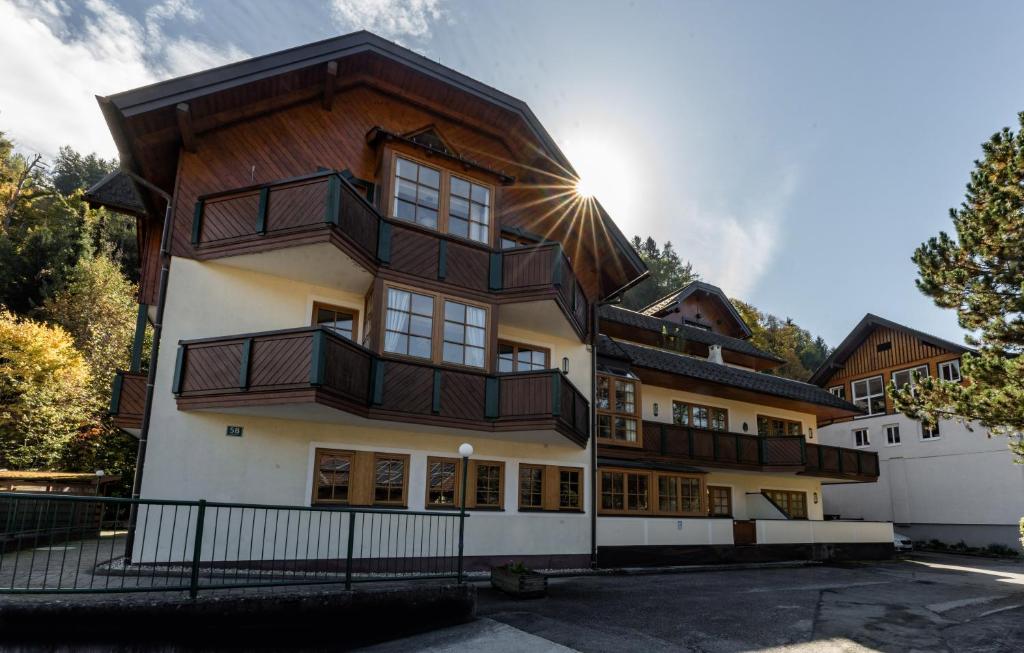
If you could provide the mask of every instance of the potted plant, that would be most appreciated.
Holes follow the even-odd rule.
[[[506,564],[491,568],[491,585],[496,588],[506,593],[519,598],[534,598],[546,596],[547,579],[545,575],[527,568],[522,562],[510,562]]]

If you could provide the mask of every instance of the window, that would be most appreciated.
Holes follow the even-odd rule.
[[[876,345],[876,351],[880,353],[881,352],[888,351],[892,349],[892,345],[891,341],[886,341],[880,343]]]
[[[684,324],[688,326],[703,330],[708,332],[712,331],[712,327],[707,324],[686,319],[684,319]]]
[[[757,415],[757,425],[758,435],[763,437],[784,436],[798,436],[802,434],[802,426],[801,422],[763,415]]]
[[[893,382],[897,389],[901,389],[908,384],[912,389],[915,384],[915,374],[922,378],[928,377],[929,370],[927,365],[923,365],[912,368],[893,372],[892,377]]]
[[[600,473],[600,510],[604,513],[637,513],[687,515],[705,515],[703,481],[701,477],[676,474],[666,474],[648,471],[604,469]]]
[[[762,490],[762,494],[775,504],[776,506],[792,519],[807,519],[807,513],[806,492],[801,492],[774,490]]]
[[[387,311],[385,331],[384,351],[422,358],[432,359],[432,340],[434,299],[430,296],[394,288],[387,288]]]
[[[713,517],[732,517],[732,492],[730,487],[709,486],[708,490],[709,500],[709,514]]]
[[[566,510],[578,510],[582,507],[581,484],[581,471],[578,469],[571,469],[561,468],[559,471],[559,509]]]
[[[393,217],[437,230],[438,224],[441,174],[437,170],[400,157],[396,161],[395,173]]]
[[[524,345],[508,342],[500,342],[498,346],[498,352],[497,371],[500,373],[534,371],[549,369],[548,356],[548,350],[530,345]]]
[[[324,327],[336,334],[351,340],[353,339],[354,330],[358,315],[357,311],[314,302],[313,309],[313,325]]]
[[[490,222],[492,211],[492,188],[486,185],[398,155],[395,159],[393,202],[392,214],[394,218],[485,244],[490,244]]]
[[[405,505],[406,472],[408,457],[399,455],[374,454],[374,485],[373,504],[378,505]]]
[[[682,402],[673,401],[673,423],[698,428],[722,431],[728,430],[728,410],[720,408],[687,404]]]
[[[843,384],[838,386],[834,386],[829,388],[829,392],[836,397],[845,400],[846,398],[845,387]]]
[[[866,447],[870,445],[869,438],[869,429],[857,429],[853,431],[855,446],[858,447]]]
[[[895,424],[891,425],[884,426],[886,433],[886,442],[887,446],[895,446],[901,444],[900,432],[899,425]]]
[[[453,508],[458,505],[460,498],[458,491],[460,462],[453,458],[442,458],[428,457],[427,464],[427,494],[426,503],[427,507]]]
[[[544,467],[535,465],[529,465],[521,464],[519,467],[519,493],[520,497],[519,502],[520,509],[543,509],[543,489]]]
[[[605,375],[599,375],[597,381],[597,391],[596,406],[598,414],[598,437],[619,443],[638,444],[638,425],[639,404],[637,400],[637,385],[633,380]]]
[[[471,461],[471,473],[475,471],[474,483],[475,487],[474,496],[472,497],[473,507],[498,509],[503,508],[503,489],[504,464],[499,462]]]
[[[452,175],[450,181],[448,233],[483,243],[489,243],[490,192],[489,188]]]
[[[351,484],[351,473],[354,454],[350,452],[342,452],[322,450],[317,450],[315,460],[316,486],[314,490],[314,503],[326,504],[337,503],[348,503]]]
[[[934,440],[940,438],[939,425],[937,421],[933,427],[929,427],[922,422],[921,440]]]
[[[937,364],[937,374],[940,379],[944,381],[957,382],[961,381],[960,362],[959,360],[952,360]]]
[[[865,411],[867,415],[885,414],[886,409],[884,388],[881,375],[856,381],[851,384],[852,389],[853,403],[857,406]]]
[[[512,249],[535,246],[538,244],[535,239],[507,232],[502,232],[500,236],[500,245],[501,249]]]
[[[444,300],[444,338],[442,360],[446,362],[481,368],[485,366],[485,343],[486,311],[481,308],[449,300]]]
[[[580,468],[552,465],[519,464],[519,510],[570,511],[582,511],[583,479],[583,470]]]

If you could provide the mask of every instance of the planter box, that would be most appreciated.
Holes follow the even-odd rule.
[[[518,573],[510,571],[507,567],[491,567],[491,586],[517,598],[538,598],[546,595],[547,585],[547,577],[542,574],[532,571]]]

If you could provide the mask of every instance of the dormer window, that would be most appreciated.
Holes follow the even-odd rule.
[[[436,168],[403,156],[396,156],[393,181],[392,217],[455,236],[484,244],[489,244],[493,193],[491,187],[440,168]]]

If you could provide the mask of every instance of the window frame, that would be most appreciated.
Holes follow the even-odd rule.
[[[359,343],[360,329],[359,316],[360,310],[317,300],[314,300],[312,305],[311,318],[311,326],[318,327],[317,317],[320,310],[328,310],[336,313],[351,314],[352,318],[352,337],[347,339],[354,343]],[[334,331],[331,327],[325,327],[332,333],[341,337],[346,337]]]
[[[809,507],[807,495],[807,491],[782,489],[761,488],[761,494],[767,498],[793,520],[810,520]],[[802,496],[803,516],[794,516],[789,508],[793,505],[791,501],[794,496]],[[786,507],[783,507],[781,503],[769,495],[771,494],[782,495],[787,495]]]
[[[545,475],[546,466],[541,464],[529,463],[519,463],[517,471],[517,507],[520,512],[539,512],[544,510],[546,482]],[[523,500],[523,473],[524,469],[539,470],[541,486],[539,493],[539,504],[535,505],[534,504],[524,505]]]
[[[354,482],[354,470],[356,462],[356,452],[351,450],[323,448],[316,448],[314,452],[313,475],[311,506],[336,506],[341,505],[346,506],[351,505]],[[346,457],[349,461],[349,475],[347,491],[347,496],[345,500],[319,499],[319,478],[321,459],[328,456],[335,457]]]
[[[961,368],[961,362],[959,358],[958,358],[936,363],[936,377],[940,380],[955,383],[959,383],[963,380]],[[955,369],[957,379],[945,379],[941,371],[944,369]]]
[[[531,372],[535,373],[551,369],[551,351],[549,348],[536,345],[503,339],[498,339],[495,352],[494,369],[496,373],[503,374],[526,373]],[[518,354],[520,348],[527,349],[536,352],[540,352],[544,354],[544,367],[539,370],[530,370],[526,371],[517,369],[519,365]],[[510,372],[504,372],[500,371],[500,351],[503,346],[513,348],[512,356],[513,370]]]
[[[517,510],[521,512],[547,512],[580,513],[585,512],[586,480],[585,468],[576,466],[538,463],[520,462],[517,468],[516,479]],[[524,469],[540,469],[540,505],[523,505],[523,496],[522,475]],[[561,507],[561,472],[573,472],[578,473],[579,485],[579,505],[575,507]]]
[[[711,485],[707,485],[708,505],[708,516],[712,518],[732,518],[734,514],[733,499],[732,493],[733,489],[731,486]],[[715,501],[712,495],[714,491],[724,491],[727,498],[728,512],[723,514],[714,512]]]
[[[564,466],[558,466],[557,470],[558,478],[558,511],[563,512],[583,512],[584,493],[585,487],[584,472],[583,468]],[[574,473],[578,475],[577,481],[578,485],[577,496],[577,504],[573,506],[566,506],[562,505],[562,482],[561,475],[566,472],[570,473]]]
[[[471,300],[458,296],[394,282],[387,281],[382,284],[381,301],[380,340],[379,353],[386,356],[420,363],[481,372],[491,372],[490,359],[494,352],[493,340],[492,305]],[[391,289],[432,297],[433,303],[430,358],[420,357],[404,353],[387,351],[386,345],[388,306],[388,296]],[[485,316],[483,366],[478,367],[443,360],[443,348],[444,308],[446,300],[484,310]]]
[[[884,375],[880,374],[874,375],[850,381],[851,395],[850,403],[857,405],[858,396],[855,389],[857,383],[864,382],[869,393],[865,397],[867,404],[867,413],[855,416],[854,419],[858,419],[888,414],[888,402],[885,390]],[[882,398],[882,412],[871,412],[871,399],[879,396]],[[874,379],[878,379],[881,386],[881,392],[878,394],[870,394],[870,381]]]
[[[846,387],[844,383],[839,385],[828,387],[828,391],[834,396],[842,400],[846,401]]]
[[[921,442],[930,442],[942,439],[941,427],[937,421],[933,428],[929,429],[925,426],[924,422],[920,422],[919,438]],[[925,434],[929,432],[929,436]]]
[[[702,404],[681,400],[672,400],[672,424],[691,428],[722,433],[729,433],[729,412],[727,408]],[[707,420],[708,426],[697,426],[694,422],[694,408],[701,408],[707,410]],[[718,429],[713,427],[714,420],[712,416],[713,411],[719,411],[724,414],[725,423],[723,429]],[[676,421],[677,411],[677,406],[687,406],[688,421],[686,424]]]
[[[854,439],[854,448],[861,449],[867,448],[871,446],[870,439],[870,429],[866,427],[862,428],[853,429],[852,432]],[[859,434],[863,434],[863,438],[859,438]]]
[[[895,424],[887,424],[883,426],[886,436],[885,446],[890,447],[901,446],[902,444],[900,428],[899,424],[893,423]],[[891,436],[895,433],[895,439]]]
[[[371,506],[382,507],[407,508],[408,504],[408,491],[410,471],[410,455],[397,453],[373,452],[370,482],[371,493]],[[403,464],[403,472],[401,496],[400,501],[378,501],[376,497],[377,481],[377,463],[383,459],[392,459],[401,461]]]
[[[497,217],[495,208],[496,198],[496,184],[463,171],[455,171],[444,166],[429,162],[419,157],[401,150],[389,149],[390,160],[388,168],[386,217],[401,224],[410,226],[477,246],[491,248],[495,240],[495,234],[501,230],[496,228]],[[439,175],[437,222],[436,229],[411,221],[396,216],[397,187],[397,169],[399,159],[405,159],[412,163],[437,171]],[[454,234],[449,232],[451,193],[451,180],[453,176],[476,185],[486,188],[488,192],[488,214],[487,237],[485,241],[480,241]]]
[[[427,510],[452,510],[459,509],[461,504],[462,464],[461,459],[455,457],[435,456],[427,456],[426,464],[425,485],[424,505]],[[453,497],[451,504],[431,502],[431,493],[432,489],[431,482],[431,465],[435,463],[450,464],[454,465],[454,474]]]
[[[707,487],[705,475],[643,469],[612,467],[600,467],[597,474],[598,482],[596,490],[598,494],[598,515],[644,516],[707,517]],[[606,508],[604,503],[606,474],[622,476],[622,509]],[[646,479],[646,509],[629,509],[630,486],[629,476],[642,477]],[[675,481],[679,510],[661,510],[660,505],[660,481],[663,477]],[[683,501],[682,480],[697,481],[698,485],[696,496],[699,503],[698,509],[694,511],[682,510]]]
[[[441,295],[439,308],[440,318],[438,328],[440,332],[438,346],[440,350],[437,362],[443,364],[484,371],[489,369],[488,360],[490,332],[489,327],[490,315],[487,307],[447,296]],[[469,328],[482,328],[469,323],[467,314],[470,307],[482,311],[484,315],[484,323],[482,327],[483,339],[481,350],[481,365],[477,366],[466,363],[466,350],[470,348],[478,348],[474,345],[470,345],[466,333]],[[449,322],[460,325],[463,330],[463,342],[449,341],[445,335],[446,326]],[[445,360],[445,346],[449,342],[462,348],[463,354],[463,362]],[[447,319],[447,307],[449,303],[456,304],[463,307],[464,317],[462,323]],[[435,312],[439,307],[435,306]]]
[[[503,511],[505,507],[505,487],[506,481],[504,461],[471,459],[468,475],[467,500],[467,509],[472,510],[495,511]],[[479,470],[481,466],[498,467],[498,500],[496,504],[479,504],[477,497],[479,488]]]
[[[593,397],[598,427],[595,439],[605,443],[620,446],[641,448],[643,443],[641,382],[637,379],[598,371],[595,388],[602,378],[608,379],[609,401],[609,408],[598,408],[597,403],[597,396]],[[629,383],[633,385],[633,413],[621,413],[614,409],[618,389],[614,386],[616,382]],[[627,420],[633,420],[635,424],[635,440],[621,440],[614,437],[615,427],[615,421],[617,417]],[[600,423],[602,415],[609,417],[609,432],[613,437],[601,437],[601,427]]]
[[[762,413],[758,413],[755,417],[755,428],[757,437],[806,437],[804,431],[804,424],[800,421],[791,419]],[[760,426],[762,420],[775,421],[783,423],[784,427],[786,431],[782,433],[773,433],[775,432],[762,433]],[[799,433],[792,433],[788,432],[788,428],[794,425],[798,427]]]
[[[919,375],[923,378],[927,378],[930,373],[930,366],[926,363],[892,371],[890,377],[893,385],[898,389],[902,389],[902,386],[898,385],[896,381],[896,374],[909,373],[909,379],[908,383],[903,385],[910,385],[912,392],[916,385],[914,378],[914,372],[920,372],[923,368],[923,374]]]

